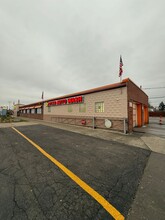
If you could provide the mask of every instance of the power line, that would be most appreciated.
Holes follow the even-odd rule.
[[[143,88],[143,87],[141,88],[145,90],[150,89],[160,89],[165,88],[165,86],[161,87],[153,87]]]
[[[165,96],[161,96],[163,97],[149,97],[149,99],[153,99],[160,98],[165,98]]]

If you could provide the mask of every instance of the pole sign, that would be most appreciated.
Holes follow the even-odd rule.
[[[75,97],[67,98],[55,100],[47,102],[46,105],[47,107],[54,106],[63,105],[70,104],[74,104],[83,103],[83,98],[84,100],[83,96],[79,96]]]

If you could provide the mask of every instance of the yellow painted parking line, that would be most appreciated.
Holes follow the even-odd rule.
[[[49,154],[38,145],[31,140],[15,128],[13,126],[12,129],[16,131],[18,133],[23,137],[35,147],[46,157],[51,161],[57,166],[68,176],[83,189],[92,197],[112,216],[116,220],[123,220],[125,219],[123,215],[114,207],[98,193],[82,180],[58,161]]]

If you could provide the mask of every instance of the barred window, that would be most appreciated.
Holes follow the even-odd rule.
[[[95,102],[95,112],[98,113],[104,112],[104,102]]]
[[[79,104],[79,112],[86,112],[86,103],[81,103],[83,104]]]

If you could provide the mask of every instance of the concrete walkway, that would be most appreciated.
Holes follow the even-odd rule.
[[[125,144],[132,146],[150,150],[153,152],[162,153],[160,154],[165,154],[165,129],[162,125],[161,127],[157,124],[155,124],[154,130],[153,128],[154,124],[151,124],[145,127],[140,128],[136,128],[134,133],[130,134],[124,134],[119,132],[115,132],[108,130],[98,129],[94,129],[85,127],[66,124],[54,123],[46,121],[39,120],[33,119],[27,119],[23,118],[27,121],[23,122],[7,123],[0,123],[0,127],[23,126],[31,125],[36,124],[43,124],[49,126],[55,127],[61,129],[67,130],[78,133],[102,139],[109,140]]]
[[[149,158],[148,163],[144,171],[144,173],[137,191],[136,196],[132,205],[132,207],[127,218],[129,220],[164,220],[165,218],[165,189],[164,191],[165,185],[165,173],[164,169],[165,165],[165,155],[163,154],[156,153],[152,152]]]

